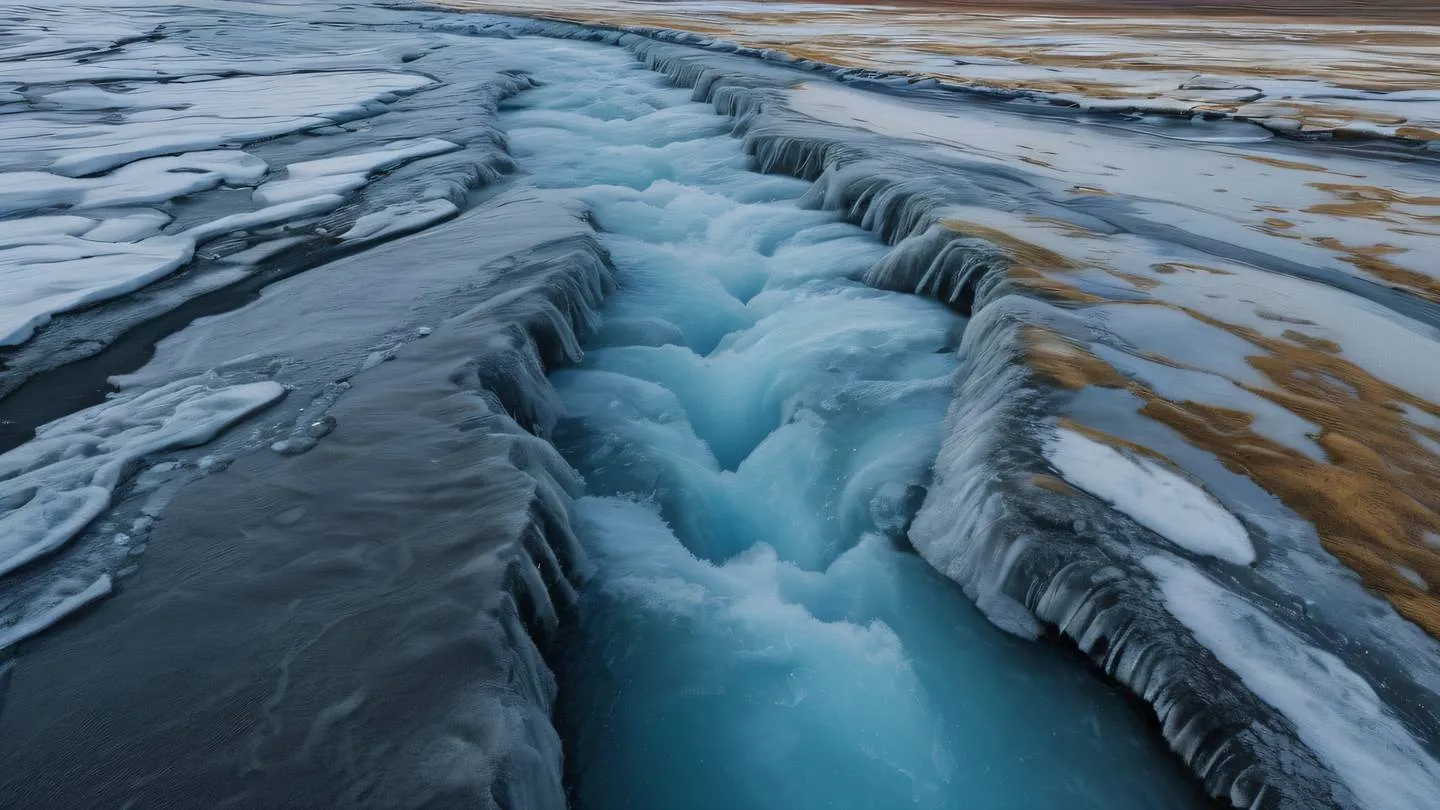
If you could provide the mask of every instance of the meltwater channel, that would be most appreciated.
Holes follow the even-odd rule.
[[[573,192],[587,206],[615,263],[619,285],[580,366],[552,375],[566,409],[555,440],[587,482],[575,519],[592,561],[578,621],[559,651],[560,722],[574,804],[591,810],[817,808],[1180,808],[1204,806],[1198,789],[1136,706],[1063,650],[1010,637],[991,627],[958,590],[905,547],[904,535],[938,446],[964,319],[930,300],[868,288],[854,280],[888,248],[830,212],[800,208],[806,182],[751,172],[729,121],[616,48],[524,39],[502,44],[521,52],[542,85],[510,101],[501,116],[526,183]]]

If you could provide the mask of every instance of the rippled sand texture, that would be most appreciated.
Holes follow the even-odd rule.
[[[1419,4],[1249,4],[1284,13],[1285,17],[1185,16],[1185,8],[1144,6],[1138,2],[1108,5],[1022,3],[1017,7],[945,2],[857,3],[657,3],[556,0],[522,4],[476,0],[445,0],[446,4],[624,26],[650,26],[702,32],[750,46],[773,49],[835,65],[912,73],[986,92],[1042,98],[1091,108],[1234,115],[1279,131],[1362,137],[1381,135],[1430,143],[1440,137],[1440,14]],[[1365,21],[1335,18],[1359,13]],[[1297,9],[1321,16],[1291,16]],[[1232,2],[1216,10],[1236,12]]]

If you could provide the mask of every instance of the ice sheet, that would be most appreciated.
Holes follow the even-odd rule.
[[[263,205],[269,206],[327,194],[345,194],[364,185],[370,174],[398,166],[412,160],[457,150],[461,146],[444,140],[431,138],[416,141],[390,143],[384,149],[358,154],[327,158],[287,165],[285,178],[266,182],[254,190],[254,199]]]
[[[41,127],[27,117],[7,116],[0,120],[0,142],[8,159],[0,158],[0,169],[12,161],[48,158],[50,173],[76,178],[109,170],[143,158],[219,148],[223,145],[255,141],[372,114],[376,101],[396,92],[414,92],[435,83],[426,76],[396,72],[355,71],[224,78],[207,81],[140,84],[129,95],[131,101],[147,109],[117,113],[117,121],[102,119],[89,122],[52,121]]]
[[[54,314],[134,291],[168,274],[187,263],[193,254],[194,242],[189,238],[156,236],[129,243],[112,243],[92,240],[51,229],[49,233],[34,232],[30,238],[0,241],[0,346],[22,343]],[[97,224],[91,219],[74,232],[85,233]],[[83,218],[65,217],[66,221],[78,221]]]
[[[0,174],[0,215],[37,209],[140,205],[159,203],[226,184],[239,186],[254,184],[265,174],[267,167],[263,160],[238,149],[186,153],[178,155],[138,160],[101,175],[77,178],[41,171],[22,171]]]

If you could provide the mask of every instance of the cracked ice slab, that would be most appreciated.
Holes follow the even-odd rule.
[[[371,174],[393,168],[416,159],[442,154],[460,149],[459,145],[442,139],[429,138],[388,144],[383,149],[352,155],[348,155],[290,164],[287,168],[287,178],[267,182],[256,189],[253,195],[256,201],[266,205],[273,205],[325,194],[344,194],[363,186]]]
[[[0,175],[0,214],[18,213],[30,210],[68,207],[73,209],[105,206],[156,204],[214,188],[222,184],[251,186],[264,176],[268,167],[263,160],[240,150],[211,150],[138,160],[101,175],[77,178],[41,171],[18,171]]]
[[[433,79],[415,74],[383,71],[352,71],[224,78],[205,81],[140,84],[126,94],[126,103],[146,108],[127,111],[89,121],[47,116],[8,116],[0,122],[0,168],[27,168],[36,159],[44,160],[51,172],[73,178],[106,171],[143,158],[213,149],[229,144],[251,142],[374,114],[376,104],[398,93],[412,92],[434,84]]]
[[[434,84],[432,79],[412,74],[373,70],[238,77],[174,83],[137,83],[122,93],[79,84],[38,97],[47,105],[0,119],[0,169],[15,169],[0,175],[0,214],[154,205],[219,187],[255,185],[269,169],[263,159],[226,146],[289,134],[310,127],[373,114],[381,101]],[[192,259],[196,243],[231,232],[328,212],[343,202],[342,195],[363,186],[371,173],[460,147],[446,140],[404,140],[372,152],[294,164],[287,180],[277,181],[255,197],[266,207],[202,222],[177,235],[159,235],[171,215],[147,209],[103,213],[94,218],[42,214],[0,225],[0,346],[22,344],[56,314],[127,294],[173,273]]]
[[[156,236],[122,244],[85,238],[84,234],[101,224],[84,216],[38,217],[0,224],[0,346],[21,344],[55,314],[132,292],[178,269],[193,256],[194,241],[182,237]]]

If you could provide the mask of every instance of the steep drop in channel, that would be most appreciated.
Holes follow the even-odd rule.
[[[575,506],[577,531],[592,560],[576,624],[563,638],[556,665],[572,801],[579,808],[989,807],[1176,808],[1205,806],[1199,789],[1132,704],[1065,651],[1016,639],[994,628],[958,590],[905,546],[904,532],[924,491],[951,391],[963,319],[933,301],[865,286],[854,280],[887,252],[880,240],[830,213],[799,208],[806,182],[752,173],[727,120],[617,49],[528,40],[514,43],[543,85],[512,100],[500,116],[526,184],[573,191],[585,202],[616,266],[618,285],[581,366],[551,376],[566,408],[555,442],[585,479],[587,496]]]

